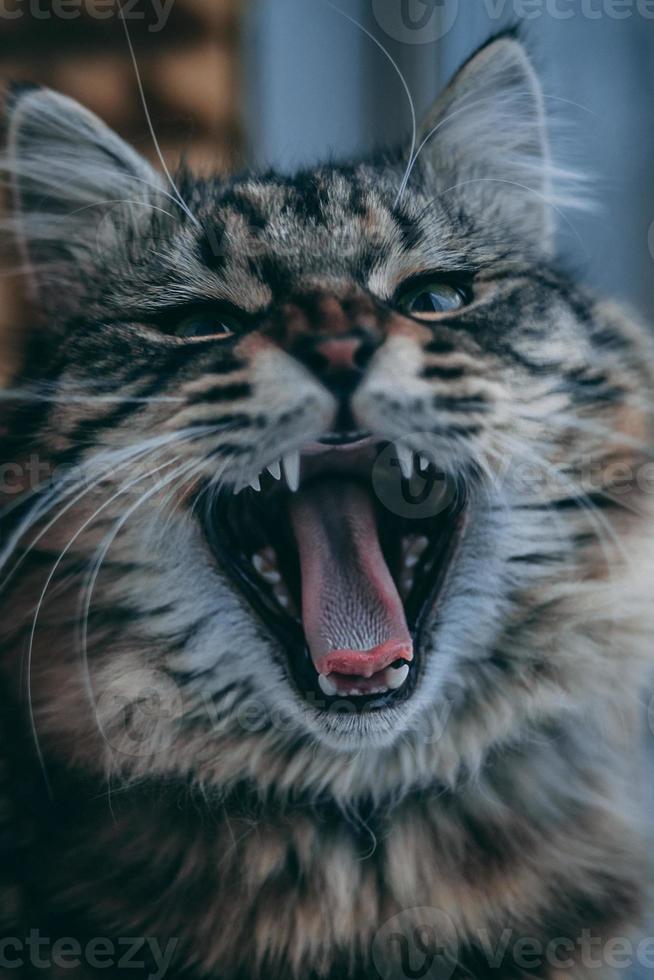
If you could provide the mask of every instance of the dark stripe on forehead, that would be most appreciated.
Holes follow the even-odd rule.
[[[402,246],[404,250],[409,251],[417,247],[423,241],[423,234],[418,222],[409,215],[402,209],[396,209],[391,212],[399,231]]]
[[[263,230],[268,226],[269,216],[260,203],[252,200],[245,191],[232,190],[225,192],[221,199],[220,204],[231,208],[244,218],[250,228],[255,231]]]
[[[219,272],[223,271],[226,261],[225,234],[225,228],[223,223],[217,220],[212,222],[211,226],[207,229],[198,242],[198,250],[200,261],[208,268],[215,272]]]
[[[370,277],[375,270],[387,260],[390,254],[390,242],[379,242],[372,246],[362,239],[362,249],[356,263],[356,273],[361,284],[366,285]]]
[[[293,277],[289,271],[273,253],[256,257],[251,257],[248,261],[248,267],[250,274],[267,286],[276,297],[288,295],[293,287]]]
[[[325,219],[323,207],[324,203],[324,190],[319,177],[312,173],[300,173],[293,182],[297,195],[294,205],[295,209],[305,220],[317,225],[323,225]]]
[[[365,217],[368,211],[368,203],[365,190],[359,183],[353,182],[350,188],[349,193],[348,210],[353,214],[359,217]]]

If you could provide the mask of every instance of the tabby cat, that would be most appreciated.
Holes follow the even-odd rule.
[[[1,601],[5,854],[3,862],[5,961],[35,966],[26,939],[37,928],[53,978],[138,975],[217,980],[574,978],[615,976],[608,940],[638,943],[649,878],[640,801],[643,693],[650,665],[653,555],[653,342],[633,318],[573,282],[554,256],[555,221],[566,178],[550,157],[543,92],[520,38],[502,34],[466,62],[426,118],[410,148],[285,175],[247,173],[228,179],[158,172],[80,105],[45,88],[17,88],[8,99],[6,172],[13,185],[15,233],[40,311],[22,370],[4,397]],[[83,950],[73,965],[53,950],[62,936]],[[142,941],[129,966],[117,954],[130,937]]]

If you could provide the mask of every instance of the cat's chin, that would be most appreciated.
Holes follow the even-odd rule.
[[[224,489],[215,495],[202,494],[201,518],[204,533],[216,560],[282,650],[289,682],[327,741],[342,747],[361,745],[361,739],[395,737],[425,669],[424,624],[431,620],[462,540],[467,515],[465,482],[445,483],[433,464],[419,457],[398,456],[391,443],[363,434],[339,440],[331,433],[323,441],[304,447],[287,482],[275,466],[239,493]]]

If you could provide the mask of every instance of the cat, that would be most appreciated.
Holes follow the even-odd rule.
[[[13,185],[14,213],[5,224],[16,239],[39,312],[21,369],[4,396],[1,592],[3,760],[7,859],[3,864],[6,956],[33,963],[25,938],[38,929],[53,977],[123,976],[117,942],[140,939],[143,975],[222,980],[269,978],[607,978],[616,974],[605,944],[615,937],[637,944],[650,877],[640,800],[643,694],[651,666],[653,514],[651,489],[654,357],[650,335],[631,313],[588,292],[556,258],[554,217],[576,187],[552,160],[543,90],[521,37],[509,32],[492,38],[464,64],[427,115],[410,146],[288,175],[248,172],[228,179],[156,170],[84,107],[44,87],[16,87],[8,99],[5,171]],[[54,955],[56,937],[68,937],[80,952],[74,967]],[[89,944],[104,941],[103,970]]]

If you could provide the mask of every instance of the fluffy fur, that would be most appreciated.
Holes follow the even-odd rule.
[[[506,931],[541,942],[632,935],[640,923],[647,877],[638,800],[640,693],[649,667],[654,530],[651,488],[653,350],[635,318],[587,293],[556,266],[552,216],[563,176],[550,161],[540,87],[520,42],[506,36],[490,43],[463,68],[426,119],[408,170],[405,152],[283,176],[270,173],[202,180],[181,172],[172,186],[84,109],[48,90],[19,90],[10,102],[7,171],[15,189],[17,233],[44,311],[21,376],[6,397],[4,459],[19,463],[5,502],[1,581],[7,806],[24,829],[5,889],[14,935],[149,936],[177,940],[172,976],[198,979],[407,977],[399,946],[384,942],[385,924],[402,912],[406,934],[434,914],[445,916],[436,977],[611,977],[576,960],[570,969],[522,966],[512,945],[494,968],[487,953]],[[434,454],[446,471],[469,486],[469,524],[446,587],[427,623],[420,678],[412,698],[384,711],[338,716],[305,703],[289,680],[285,655],[208,551],[194,505],[197,487],[237,489],[277,457],[324,432],[334,414],[334,398],[295,353],[296,337],[365,320],[381,339],[351,406],[362,428]],[[466,306],[426,325],[398,311],[393,299],[402,281],[428,271],[468,278],[474,295]],[[225,339],[183,339],[174,329],[189,307],[227,301],[247,312],[247,330]],[[85,965],[61,975],[94,976]]]

